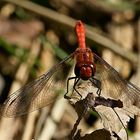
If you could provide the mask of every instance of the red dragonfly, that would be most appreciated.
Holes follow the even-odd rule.
[[[73,79],[74,81],[73,88],[73,92],[76,92],[79,97],[82,98],[82,93],[79,89],[79,83],[82,81],[84,84],[82,90],[88,93],[93,91],[85,91],[88,89],[96,89],[97,96],[101,96],[117,100],[121,100],[123,103],[123,107],[127,114],[131,115],[131,117],[134,115],[140,115],[140,89],[129,82],[123,80],[116,70],[110,66],[107,62],[94,53],[91,49],[86,47],[85,38],[85,29],[84,24],[79,20],[76,24],[75,29],[78,41],[79,47],[71,54],[69,56],[53,67],[46,73],[41,76],[30,83],[24,86],[20,89],[15,92],[7,98],[5,102],[1,106],[1,112],[2,116],[8,117],[19,116],[38,109],[46,106],[53,102],[55,98],[54,93],[55,88],[56,90],[59,81],[55,79],[59,79],[63,71],[62,69],[66,62],[74,59],[76,62],[74,71],[75,75],[74,77],[69,77],[67,80],[67,90],[64,96],[65,98],[70,99],[70,96],[68,96],[69,88],[69,81]],[[90,88],[87,87],[90,83]],[[51,82],[54,80],[58,82]]]

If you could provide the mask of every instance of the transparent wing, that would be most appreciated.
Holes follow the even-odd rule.
[[[64,63],[70,61],[73,56],[73,52],[72,54],[53,67],[49,71],[33,81],[26,85],[21,88],[8,97],[4,103],[1,107],[1,115],[7,117],[19,116],[27,113],[38,109],[46,106],[53,102],[56,97],[56,93],[59,93],[60,90],[62,90],[63,85],[62,83],[64,72],[68,71],[67,65]]]
[[[123,102],[123,109],[135,115],[139,115],[140,117],[140,89],[129,82],[128,82],[121,78],[121,77],[117,71],[113,68],[104,60],[98,56],[99,55],[94,54],[95,63],[96,67],[96,71],[95,75],[96,79],[100,80],[101,82],[101,95],[108,98],[119,99]]]

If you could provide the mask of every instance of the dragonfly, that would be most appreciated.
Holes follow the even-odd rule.
[[[95,53],[89,48],[86,46],[85,37],[85,27],[82,21],[77,21],[75,26],[75,30],[77,37],[78,44],[78,48],[72,53],[50,69],[50,70],[39,77],[33,81],[27,84],[9,96],[5,101],[0,107],[0,112],[2,116],[7,117],[11,117],[23,115],[38,109],[45,107],[54,102],[56,95],[55,91],[59,89],[61,81],[61,75],[65,73],[67,69],[64,68],[65,64],[70,61],[75,60],[74,69],[75,76],[66,78],[66,90],[64,96],[64,98],[68,99],[72,98],[67,94],[70,92],[69,81],[74,80],[72,91],[76,93],[81,99],[83,95],[81,94],[85,93],[94,92],[91,90],[97,89],[96,93],[99,98],[101,94],[105,98],[116,99],[114,100],[119,100],[123,103],[123,107],[125,111],[129,116],[134,117],[134,115],[140,116],[140,89],[136,86],[122,78],[117,71],[104,60]],[[82,82],[83,87],[81,89],[80,84]]]

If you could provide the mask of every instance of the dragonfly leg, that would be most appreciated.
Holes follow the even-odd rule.
[[[80,79],[79,77],[76,81],[75,79],[75,82],[73,88],[77,93],[80,97],[81,100],[82,96],[79,92],[78,92],[76,88],[75,88]]]
[[[98,88],[97,92],[96,92],[99,97],[101,93],[101,81],[93,77],[91,78],[90,79],[91,83],[92,83]]]
[[[76,78],[78,77],[69,77],[67,81],[67,90],[65,94],[64,93],[64,98],[67,99],[71,99],[71,97],[67,96],[67,95],[69,91],[69,81],[73,79],[78,79]],[[75,81],[76,81],[77,80],[75,80]],[[75,85],[75,82],[74,83]],[[73,85],[73,87],[74,87],[74,86]]]
[[[74,90],[74,85],[73,84],[72,96],[73,95],[75,88]],[[77,80],[77,78],[75,78],[74,83],[75,85],[75,83]]]

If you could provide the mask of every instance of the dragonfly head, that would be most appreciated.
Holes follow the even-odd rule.
[[[91,78],[94,74],[94,70],[92,69],[94,69],[93,66],[94,68],[93,64],[87,64],[89,65],[85,64],[81,64],[79,62],[75,67],[75,74],[76,76],[81,78],[83,80],[87,80]]]

